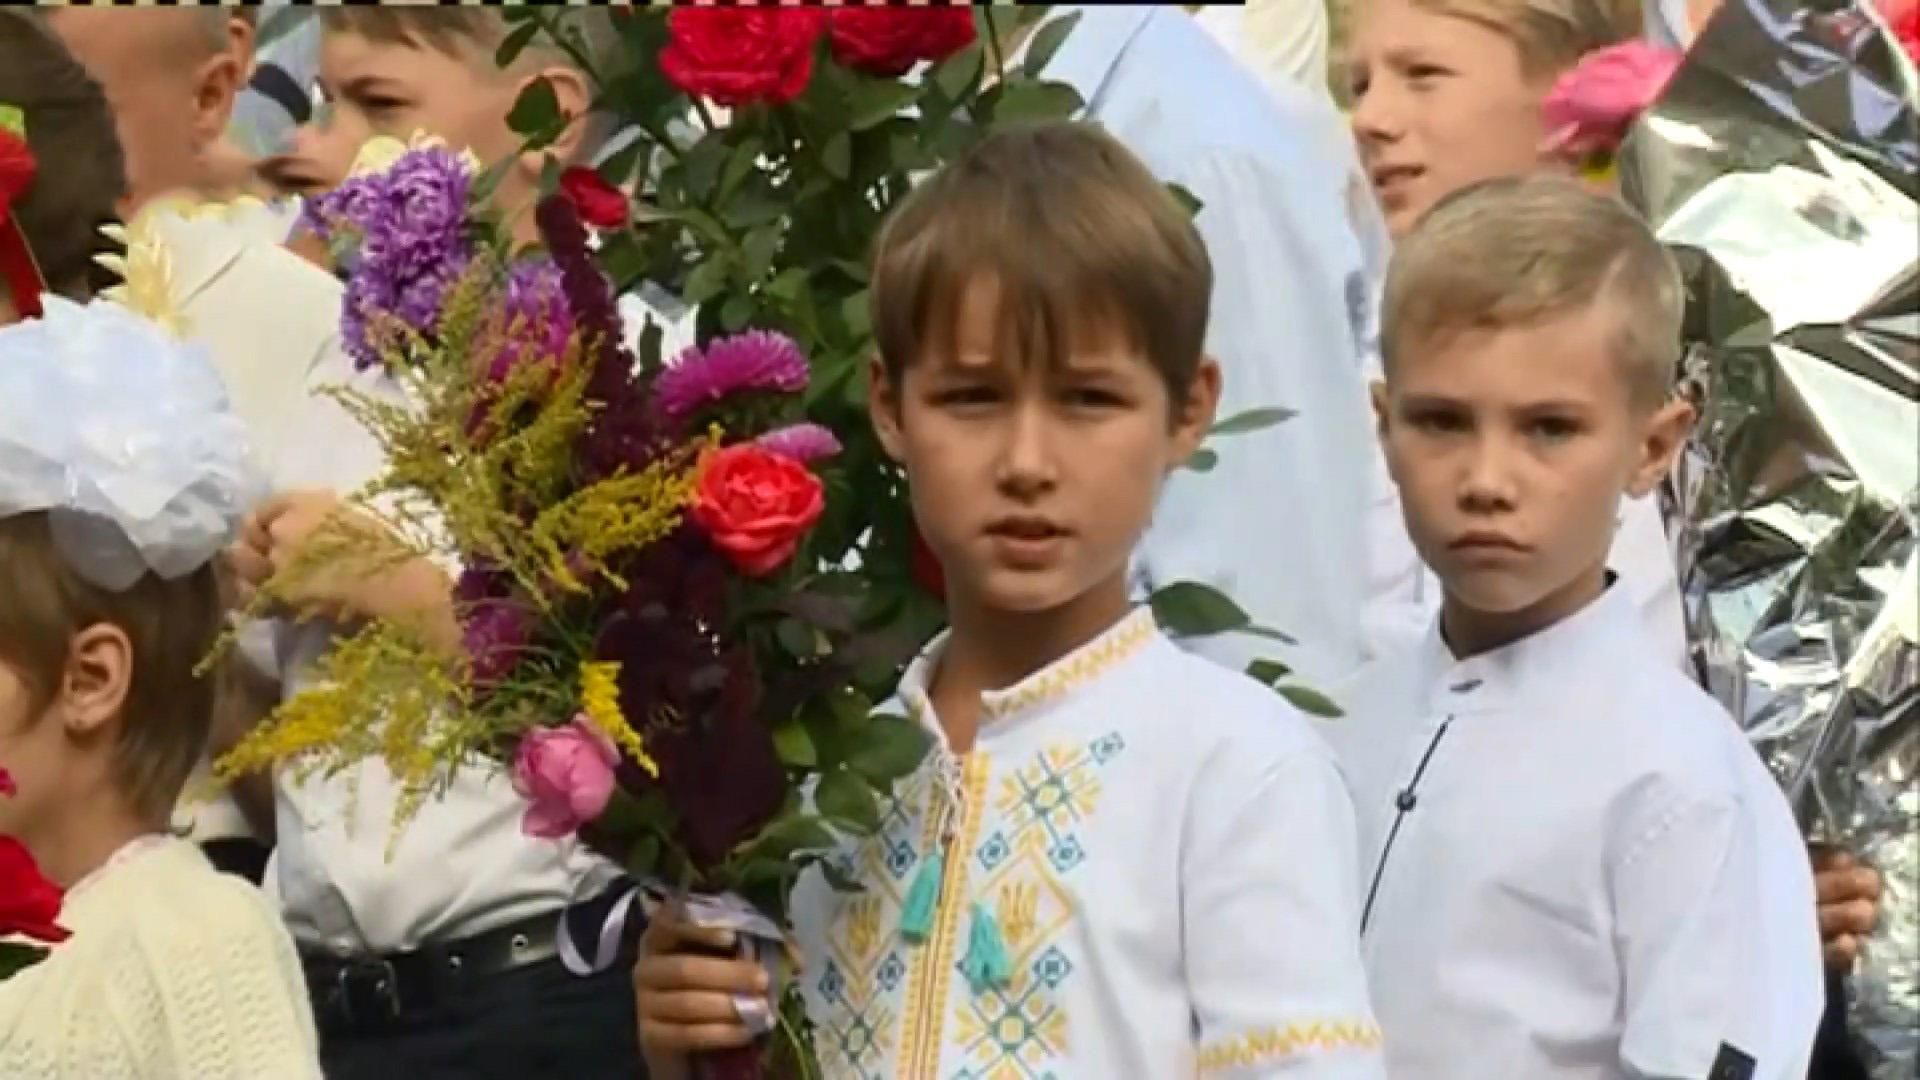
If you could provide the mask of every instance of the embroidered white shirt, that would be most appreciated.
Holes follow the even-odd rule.
[[[1600,600],[1546,630],[1492,653],[1457,663],[1438,634],[1364,672],[1345,719],[1325,725],[1355,791],[1366,881],[1363,945],[1392,1073],[1429,1080],[1499,1076],[1547,1078],[1705,1077],[1724,1045],[1755,1059],[1761,1080],[1803,1078],[1824,999],[1810,864],[1785,799],[1732,720],[1648,641],[1628,592],[1617,583]]]
[[[1155,1078],[1196,1075],[1382,1077],[1380,1051],[1359,962],[1352,809],[1330,754],[1310,725],[1264,688],[1174,647],[1141,610],[1087,646],[1007,691],[989,694],[976,746],[958,760],[948,753],[926,694],[940,645],[911,667],[900,700],[936,737],[938,747],[886,808],[881,833],[839,853],[841,868],[865,890],[835,893],[817,872],[803,878],[793,900],[803,988],[827,1075],[879,1078],[1032,1077]],[[975,919],[990,916],[1001,931],[1011,972],[1004,983],[976,988],[964,971]],[[902,908],[918,872],[937,849],[946,853],[929,933],[913,944],[901,934]]]

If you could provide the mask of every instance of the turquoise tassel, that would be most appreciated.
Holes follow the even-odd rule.
[[[944,871],[944,848],[937,848],[922,860],[912,883],[903,908],[900,927],[901,936],[911,943],[920,943],[930,935],[936,909],[941,891]]]
[[[973,907],[968,949],[961,962],[961,969],[968,979],[972,992],[978,996],[990,988],[1004,987],[1011,979],[1011,964],[997,920],[983,905],[976,903]]]

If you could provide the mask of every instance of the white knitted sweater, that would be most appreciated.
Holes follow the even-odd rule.
[[[59,922],[73,933],[47,959],[0,984],[0,1077],[39,1080],[273,1080],[319,1078],[316,1033],[300,967],[289,936],[265,898],[248,883],[214,870],[195,846],[170,838],[136,843],[70,892]]]

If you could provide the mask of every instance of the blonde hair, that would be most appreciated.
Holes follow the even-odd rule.
[[[1677,264],[1640,217],[1618,200],[1592,192],[1570,179],[1543,175],[1484,181],[1449,195],[1428,212],[1397,248],[1388,273],[1382,319],[1382,352],[1389,383],[1397,359],[1406,351],[1462,331],[1525,326],[1608,302],[1617,315],[1612,344],[1635,406],[1654,407],[1671,396],[1677,371],[1685,296]]]
[[[1519,52],[1524,72],[1535,77],[1553,76],[1571,67],[1589,52],[1633,39],[1644,31],[1641,0],[1413,0],[1414,5],[1435,14],[1476,22],[1512,40]]]
[[[1121,330],[1155,368],[1176,407],[1184,403],[1202,359],[1213,277],[1208,253],[1190,215],[1138,159],[1107,132],[1089,123],[1059,122],[996,131],[911,192],[889,218],[874,246],[870,301],[876,341],[885,372],[896,383],[932,343],[951,343],[963,293],[979,277],[998,284],[1001,355],[1050,366],[1065,362],[1075,332],[1095,328]]]

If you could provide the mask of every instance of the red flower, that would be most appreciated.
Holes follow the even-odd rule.
[[[689,516],[740,571],[754,578],[770,574],[792,557],[802,536],[817,522],[824,510],[824,488],[819,478],[794,460],[751,444],[741,444],[714,452],[703,465]]]
[[[582,166],[574,166],[563,170],[559,180],[560,193],[573,203],[582,221],[595,228],[604,230],[621,229],[630,222],[630,208],[626,195],[603,179],[594,169]]]
[[[670,82],[688,94],[706,97],[722,105],[739,106],[761,101],[785,104],[803,93],[812,75],[814,47],[824,28],[825,11],[807,8],[678,7],[668,15],[669,42],[659,55],[661,69]]]
[[[30,852],[16,839],[0,835],[0,938],[17,935],[48,943],[58,943],[69,936],[67,931],[55,923],[61,907],[63,890],[42,876]]]
[[[1916,65],[1920,65],[1920,0],[1882,0],[1881,11],[1891,30],[1895,41]]]
[[[892,78],[905,74],[920,60],[939,61],[969,46],[976,38],[974,15],[970,6],[945,6],[937,7],[842,7],[831,13],[829,36],[834,59],[844,66],[873,75]]]
[[[22,136],[0,127],[0,223],[8,220],[14,202],[23,196],[32,185],[37,171],[36,159],[27,141]]]

